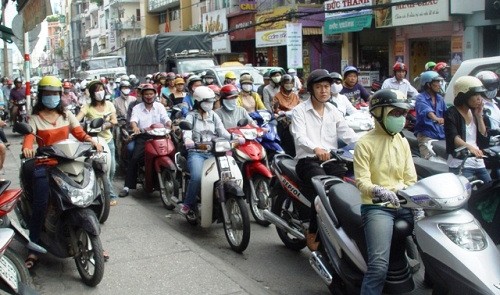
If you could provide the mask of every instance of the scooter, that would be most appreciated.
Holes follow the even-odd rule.
[[[208,142],[202,142],[195,144],[194,150],[209,152],[214,156],[204,161],[202,170],[201,187],[197,208],[185,216],[187,220],[190,224],[195,225],[199,223],[203,228],[208,228],[212,223],[216,221],[223,224],[226,238],[233,251],[240,253],[246,249],[249,243],[250,235],[250,223],[249,216],[245,202],[245,195],[243,191],[243,178],[240,170],[233,157],[227,154],[233,149],[237,143],[235,140],[229,140],[220,138],[216,138]],[[179,197],[173,197],[170,202],[172,204],[181,203],[185,196],[188,182],[190,176],[187,165],[187,161],[183,154],[179,152],[175,156],[175,162],[181,174],[181,193]],[[180,129],[185,130],[191,130],[192,126],[190,122],[182,121],[179,125]]]
[[[262,214],[262,210],[258,208],[267,207],[272,204],[272,200],[269,196],[270,187],[270,183],[273,176],[268,166],[266,152],[263,146],[256,140],[264,134],[263,128],[256,128],[247,124],[246,119],[243,118],[244,122],[238,122],[238,127],[227,129],[232,134],[238,134],[246,139],[245,143],[237,146],[234,150],[234,157],[244,176],[243,189],[247,197],[251,212],[255,220],[259,225],[266,226],[270,224]],[[261,203],[260,207],[259,202]]]
[[[15,122],[20,123],[25,122],[23,123],[28,123],[28,116],[26,106],[26,99],[21,99],[21,100],[13,102],[13,108],[17,108],[17,112],[15,115],[14,121]],[[14,128],[13,127],[13,132],[15,132]]]
[[[28,222],[31,216],[33,199],[37,189],[32,186],[32,173],[36,162],[42,161],[49,164],[48,170],[50,189],[50,195],[44,224],[40,239],[40,244],[30,250],[43,249],[60,258],[72,257],[75,261],[79,274],[86,285],[94,287],[100,283],[104,274],[104,255],[100,237],[100,231],[99,218],[105,210],[106,202],[96,176],[97,171],[104,171],[101,166],[105,164],[100,153],[96,153],[90,143],[68,139],[56,143],[50,146],[42,145],[38,147],[35,159],[22,159],[22,165],[20,171],[20,179],[23,193],[15,211],[22,227],[28,228]],[[25,135],[33,132],[30,125],[23,123],[18,123],[13,126],[19,133]]]
[[[22,189],[8,189],[12,181],[2,179],[0,182],[0,290],[10,294],[39,294],[34,289],[32,279],[21,258],[18,254],[9,247],[10,242],[15,238],[26,241],[26,237],[17,226],[12,223],[7,214],[13,210],[22,193]]]
[[[283,149],[280,145],[281,141],[277,131],[277,121],[274,116],[270,111],[266,110],[259,110],[255,112],[249,113],[249,116],[256,122],[258,126],[268,130],[262,136],[257,138],[257,141],[263,146],[265,150],[267,155],[267,159],[274,159],[275,154],[283,154],[285,153]]]

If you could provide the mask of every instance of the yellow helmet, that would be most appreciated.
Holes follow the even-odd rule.
[[[230,71],[228,71],[225,75],[225,79],[237,79],[237,78],[234,72]]]
[[[56,77],[54,76],[45,76],[39,81],[38,86],[38,91],[56,91],[61,92],[62,90],[62,84],[60,80]]]

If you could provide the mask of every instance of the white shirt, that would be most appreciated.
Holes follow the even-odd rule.
[[[291,132],[294,136],[296,151],[296,159],[315,156],[314,149],[318,147],[322,148],[328,151],[338,148],[338,139],[342,140],[347,144],[357,141],[358,135],[350,128],[345,120],[332,104],[326,103],[322,118],[314,109],[311,100],[309,99],[304,102],[296,106],[292,111],[292,117]]]
[[[402,79],[404,80],[399,81],[394,77],[385,80],[382,85],[381,88],[382,89],[390,88],[391,89],[399,90],[409,98],[411,97],[415,97],[418,95],[418,91],[413,87],[407,79]]]
[[[491,127],[490,129],[499,129],[500,127],[500,110],[497,105],[496,102],[483,99],[484,103],[484,107],[491,111],[490,112],[490,116],[489,114],[488,117]]]
[[[358,111],[352,104],[346,96],[342,94],[333,94],[332,92],[332,95],[330,99],[330,102],[335,105],[340,112],[341,112],[344,117],[348,115],[352,115],[354,113],[358,112]]]
[[[164,106],[160,103],[154,102],[151,110],[147,110],[144,103],[140,103],[133,107],[130,122],[136,122],[138,127],[142,129],[150,127],[154,123],[161,123],[165,125],[166,123],[171,121],[167,114]]]

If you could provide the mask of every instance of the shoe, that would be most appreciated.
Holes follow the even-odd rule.
[[[179,210],[180,213],[184,215],[187,215],[190,211],[190,207],[188,206],[189,205],[181,204],[181,206]]]
[[[316,241],[316,238],[317,234],[313,232],[314,233],[309,233],[309,231],[306,235],[306,241],[307,247],[308,247],[310,251],[317,251],[319,243],[319,242]]]
[[[110,202],[110,206],[114,206],[117,205],[117,200],[115,199],[111,199]]]
[[[11,144],[9,142],[5,142],[4,145],[8,148]]]
[[[129,192],[129,188],[128,187],[124,187],[120,193],[119,192],[119,197],[124,197],[128,196]]]

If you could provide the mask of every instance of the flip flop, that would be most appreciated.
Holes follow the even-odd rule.
[[[29,254],[27,259],[25,261],[24,265],[28,270],[32,270],[36,266],[39,259],[36,255],[32,254]]]
[[[108,261],[110,257],[107,251],[105,249],[103,252],[104,261],[107,262]]]

